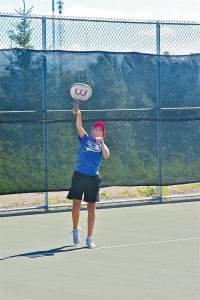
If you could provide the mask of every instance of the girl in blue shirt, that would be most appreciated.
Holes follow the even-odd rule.
[[[95,122],[90,135],[88,135],[82,125],[82,120],[81,111],[78,109],[73,112],[76,118],[76,126],[79,136],[78,136],[80,147],[78,154],[77,159],[75,170],[72,178],[72,182],[67,199],[73,199],[72,214],[73,229],[72,231],[73,237],[73,241],[74,245],[78,245],[80,242],[80,228],[78,227],[79,221],[81,203],[82,199],[87,202],[88,220],[88,231],[86,241],[86,246],[89,248],[94,248],[95,244],[93,240],[93,234],[95,221],[96,203],[99,199],[99,189],[100,183],[99,168],[103,157],[104,158],[109,158],[109,151],[108,147],[104,144],[104,139],[106,135],[106,131],[105,124],[99,121]]]

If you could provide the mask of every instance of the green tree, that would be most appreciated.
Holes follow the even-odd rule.
[[[11,40],[13,42],[18,46],[21,48],[26,49],[31,49],[33,48],[30,43],[31,41],[32,30],[31,27],[31,20],[30,20],[26,17],[30,16],[33,7],[29,8],[31,9],[26,10],[25,4],[25,0],[23,0],[23,9],[21,8],[18,10],[14,10],[23,18],[21,18],[19,23],[17,23],[16,27],[16,31],[14,30],[10,30],[9,33],[9,37]]]
[[[166,50],[166,51],[163,52],[163,55],[170,55],[170,52]]]

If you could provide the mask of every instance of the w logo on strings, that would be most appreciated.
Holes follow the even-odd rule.
[[[82,83],[74,83],[71,88],[70,90],[70,94],[71,96],[74,100],[85,101],[89,99],[91,97],[92,93],[92,89],[89,85]]]

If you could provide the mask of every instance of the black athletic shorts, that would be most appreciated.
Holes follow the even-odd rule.
[[[72,181],[71,185],[67,198],[70,199],[82,200],[82,199],[86,202],[94,203],[99,201],[99,190],[100,186],[101,178],[99,175],[91,176],[80,173],[76,171],[75,171],[72,178]]]

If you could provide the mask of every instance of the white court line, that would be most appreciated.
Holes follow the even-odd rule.
[[[95,250],[108,249],[116,248],[127,247],[139,246],[146,245],[157,244],[168,243],[181,242],[195,240],[200,240],[200,237],[190,237],[192,238],[187,238],[173,239],[167,240],[153,241],[137,243],[125,244],[118,245],[106,246],[99,247],[95,248]]]

